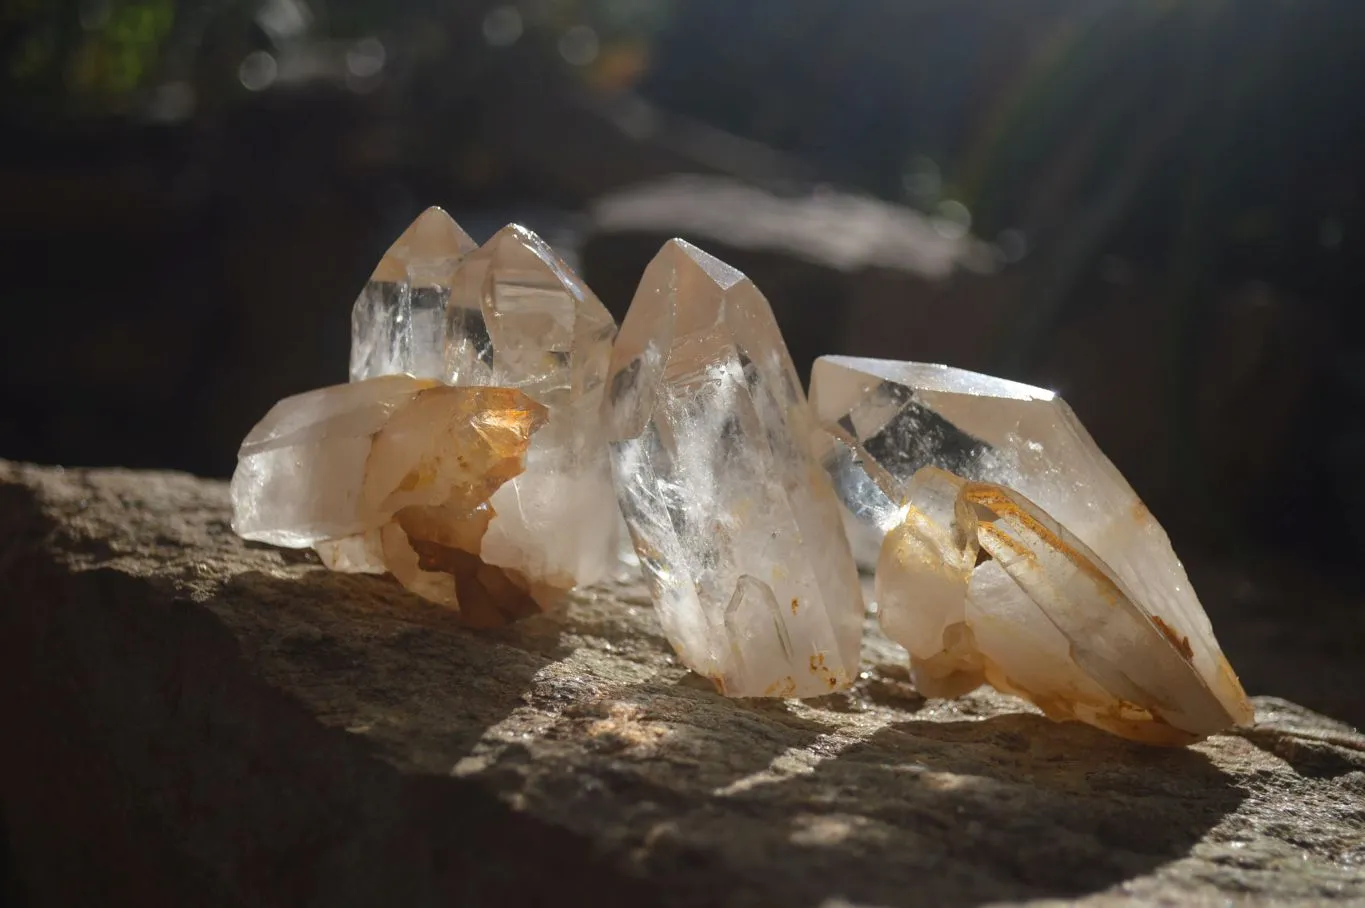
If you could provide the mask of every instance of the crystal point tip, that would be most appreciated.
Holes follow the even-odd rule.
[[[860,587],[829,481],[813,458],[812,442],[817,430],[769,304],[744,274],[682,240],[669,240],[646,268],[613,350],[605,404],[617,492],[665,632],[687,667],[713,680],[725,695],[749,697],[814,696],[847,686],[857,674],[863,611]]]

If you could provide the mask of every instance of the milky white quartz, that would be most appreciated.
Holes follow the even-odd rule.
[[[665,632],[684,663],[731,696],[813,696],[844,687],[857,675],[863,608],[857,574],[839,518],[838,503],[812,448],[821,433],[812,416],[772,312],[765,298],[743,274],[686,242],[671,240],[648,266],[622,326],[611,360],[605,409],[617,492]]]
[[[876,598],[885,632],[907,648],[916,685],[929,696],[956,696],[984,682],[1032,700],[1054,719],[1076,718],[1124,736],[1155,743],[1183,744],[1252,719],[1251,707],[1162,528],[1060,398],[1041,389],[944,366],[831,356],[818,359],[812,374],[811,403],[832,437],[823,453],[855,537],[874,545],[884,536],[877,565]]]
[[[549,422],[533,439],[523,473],[500,489],[491,503],[496,513],[483,540],[483,560],[561,589],[600,581],[619,568],[621,520],[612,487],[600,420],[604,381],[616,324],[603,305],[541,238],[523,227],[509,224],[478,248],[444,211],[431,207],[415,221],[386,254],[353,307],[352,380],[400,371],[454,385],[517,388],[549,408]],[[322,551],[323,557],[340,569],[363,570],[369,562],[360,543],[350,543],[348,552]]]
[[[521,472],[531,437],[548,419],[547,409],[515,389],[449,387],[430,379],[391,375],[306,392],[278,402],[243,441],[231,486],[234,531],[245,538],[294,548],[315,546],[331,567],[346,570],[387,570],[413,592],[460,611],[470,624],[493,625],[535,610],[548,594],[534,579],[488,566],[480,557],[483,539],[496,512],[489,500],[501,486]]]

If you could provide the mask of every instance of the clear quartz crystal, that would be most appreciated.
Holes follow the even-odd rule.
[[[605,411],[617,492],[665,631],[684,663],[732,696],[813,696],[846,686],[856,676],[864,610],[857,574],[839,518],[837,499],[811,448],[821,433],[814,421],[769,304],[745,275],[683,241],[671,240],[646,269],[612,354]]]
[[[442,364],[445,311],[454,272],[460,260],[477,246],[445,211],[433,206],[422,213],[388,249],[353,305],[350,379],[355,382],[380,375],[404,373],[428,377],[439,376]]]
[[[280,400],[253,429],[241,444],[230,490],[234,508],[233,530],[247,539],[288,547],[303,547],[365,531],[368,520],[363,516],[360,490],[366,481],[367,465],[374,438],[397,410],[411,403],[419,392],[438,384],[430,380],[415,380],[405,376],[384,376],[373,380],[314,390]]]
[[[470,624],[493,625],[534,610],[545,594],[534,579],[485,564],[480,554],[493,510],[489,500],[501,486],[521,472],[532,435],[549,418],[545,408],[516,389],[449,387],[434,380],[391,375],[307,392],[279,401],[243,441],[231,486],[234,531],[245,538],[290,547],[315,546],[329,568],[347,571],[389,570],[405,586],[428,599],[459,610]]]
[[[1158,743],[1184,743],[1251,719],[1250,707],[1165,532],[1061,399],[1042,389],[944,366],[832,356],[817,359],[812,375],[811,404],[830,435],[822,455],[855,533],[880,545],[876,587],[883,628],[909,650],[915,682],[929,695],[956,695],[984,682],[1031,699],[1055,718],[1077,718],[1126,736]]]
[[[561,589],[602,581],[618,569],[622,519],[611,487],[610,468],[602,439],[601,410],[605,374],[617,325],[603,305],[540,237],[520,225],[508,225],[478,249],[447,214],[434,207],[424,212],[392,247],[356,303],[353,315],[352,379],[396,371],[434,378],[453,385],[517,388],[550,409],[550,423],[534,437],[524,473],[498,491],[491,504],[495,512],[483,542],[483,560]],[[340,569],[363,570],[374,562],[363,555],[374,547],[351,540],[343,550],[324,546],[319,555]]]

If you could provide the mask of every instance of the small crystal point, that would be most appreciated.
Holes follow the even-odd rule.
[[[460,260],[477,246],[444,210],[432,206],[417,217],[386,252],[353,306],[350,380],[357,381],[380,375],[406,373],[428,377],[439,376],[442,365],[444,320],[451,279]]]
[[[665,631],[684,663],[732,696],[814,696],[847,686],[857,674],[863,609],[858,577],[840,522],[836,498],[811,449],[818,432],[767,299],[742,273],[683,241],[671,240],[647,267],[612,352],[605,408],[617,493]]]
[[[532,434],[548,420],[547,409],[515,389],[457,388],[405,375],[392,375],[316,390],[280,401],[243,441],[231,486],[235,530],[245,538],[292,547],[315,546],[329,568],[362,572],[388,571],[417,594],[454,608],[481,625],[517,617],[535,607],[535,584],[480,559],[483,537],[496,512],[488,501],[501,486],[521,472]]]
[[[1183,744],[1252,720],[1251,707],[1163,530],[1061,399],[1046,390],[943,366],[843,357],[821,357],[812,371],[812,403],[830,436],[824,456],[854,528],[873,540],[885,535],[877,567],[876,592],[883,628],[909,651],[915,682],[930,696],[955,696],[984,682],[1031,700],[1055,719],[1076,718],[1126,737],[1161,744]],[[887,528],[883,498],[901,504],[900,518]]]
[[[441,285],[447,283],[451,273],[459,261],[478,246],[447,212],[437,206],[431,206],[422,212],[390,246],[373,273],[371,280],[408,281],[417,286]]]

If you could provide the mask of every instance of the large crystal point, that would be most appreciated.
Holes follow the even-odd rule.
[[[380,375],[406,373],[428,377],[439,376],[443,363],[445,313],[454,271],[460,260],[474,249],[476,245],[445,211],[433,206],[422,213],[388,249],[353,306],[350,377],[353,382]]]
[[[481,556],[484,537],[496,511],[489,500],[501,486],[521,472],[531,436],[547,420],[547,409],[515,389],[447,387],[433,380],[395,374],[309,392],[281,400],[245,438],[231,485],[234,530],[245,538],[292,547],[316,546],[328,565],[342,570],[387,570],[417,594],[459,610],[470,624],[495,625],[534,610],[545,594],[533,579],[489,565]]]
[[[769,304],[745,275],[683,241],[671,240],[646,269],[612,354],[605,411],[617,492],[663,626],[683,662],[731,696],[813,696],[846,686],[857,674],[863,607],[857,574],[840,522],[837,500],[811,448],[819,434]]]
[[[1076,718],[1133,739],[1166,744],[1185,743],[1252,719],[1251,707],[1163,530],[1061,399],[1042,389],[942,366],[830,356],[817,359],[812,376],[812,405],[832,437],[823,455],[856,532],[873,541],[886,534],[877,568],[876,592],[883,628],[909,650],[915,683],[930,696],[955,696],[984,682],[1032,700],[1054,719]]]

